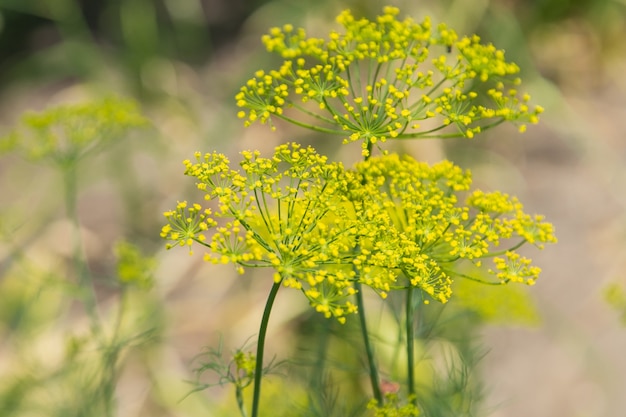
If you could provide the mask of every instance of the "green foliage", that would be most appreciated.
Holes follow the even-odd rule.
[[[43,330],[49,321],[49,317],[54,316],[59,313],[63,284],[60,278],[28,263],[15,260],[16,264],[4,272],[2,281],[0,281],[0,333],[17,334],[27,337]]]
[[[83,289],[69,283],[64,279],[36,269],[26,261],[22,261],[4,276],[0,290],[0,323],[5,324],[0,329],[3,340],[3,355],[8,361],[9,366],[3,370],[3,377],[0,386],[0,411],[2,415],[19,417],[34,415],[61,416],[114,416],[115,390],[124,361],[123,357],[153,344],[159,328],[152,303],[144,297],[137,297],[129,293],[122,296],[113,314],[91,324],[91,329],[84,329],[79,321],[72,321],[71,305],[82,298]],[[50,334],[50,329],[59,329],[65,335],[59,339]],[[141,317],[146,313],[137,314],[137,310],[152,311],[152,318]],[[131,299],[133,304],[132,309],[127,305]]]
[[[3,259],[3,267],[7,267],[0,285],[0,315],[3,325],[0,329],[8,342],[2,346],[10,365],[0,386],[0,414],[17,417],[34,415],[111,417],[116,415],[116,388],[127,357],[139,348],[145,349],[154,344],[160,329],[158,308],[145,292],[153,281],[154,261],[143,256],[137,248],[128,243],[120,243],[116,249],[118,275],[109,281],[121,283],[113,303],[101,311],[94,280],[85,258],[80,224],[76,208],[79,191],[77,184],[77,162],[94,151],[127,134],[130,129],[147,123],[133,102],[119,99],[105,99],[99,102],[51,108],[40,113],[30,113],[23,116],[21,125],[1,140],[4,152],[13,150],[34,161],[49,160],[62,174],[66,215],[74,231],[58,241],[69,241],[72,250],[69,261],[60,258],[49,261],[62,272],[54,273],[35,267],[29,250],[24,250],[17,245],[11,249],[10,261]],[[58,329],[58,337],[51,337],[50,329]]]
[[[247,387],[252,383],[254,374],[254,369],[256,365],[256,361],[253,354],[242,349],[237,349],[227,357],[228,361],[224,357],[223,347],[221,343],[217,348],[206,347],[206,351],[196,357],[196,361],[201,362],[195,370],[198,380],[196,383],[199,386],[193,391],[204,389],[213,385],[212,383],[201,383],[200,379],[209,371],[213,372],[217,378],[215,385],[223,385],[229,383],[234,384],[237,388],[242,389]]]

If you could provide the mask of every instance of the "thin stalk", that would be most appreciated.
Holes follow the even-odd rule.
[[[329,334],[330,330],[329,325],[329,320],[324,318],[320,323],[319,317],[315,319],[321,324],[321,332],[319,332],[315,364],[311,380],[316,386],[323,387],[323,378],[325,370],[324,364],[327,362],[327,354],[329,342]]]
[[[363,336],[369,369],[369,374],[374,397],[382,406],[383,402],[383,397],[380,389],[378,372],[374,357],[373,348],[370,342],[369,334],[367,330],[367,326],[365,314],[364,302],[362,292],[362,287],[358,279],[355,283],[356,295],[356,301],[359,314],[358,313],[361,331]]]
[[[335,130],[308,124],[289,117],[284,115],[273,114],[275,116],[293,124],[307,129],[319,132],[337,135],[345,134],[345,132],[340,130]]]
[[[239,409],[242,415],[242,417],[246,417],[248,416],[244,405],[243,393],[243,389],[238,384],[236,387],[236,401]]]
[[[83,306],[89,319],[92,333],[99,343],[101,349],[103,349],[101,382],[97,392],[100,397],[105,416],[109,417],[114,415],[114,391],[117,374],[116,364],[119,356],[119,347],[116,340],[121,321],[122,311],[120,310],[116,324],[115,333],[110,343],[106,339],[98,313],[97,299],[92,277],[89,271],[85,255],[80,231],[81,227],[77,208],[78,182],[77,170],[78,160],[71,158],[61,162],[60,167],[63,176],[64,198],[66,214],[72,224],[73,232],[73,266]],[[124,307],[122,302],[120,309]]]
[[[370,380],[374,397],[379,404],[383,405],[383,397],[380,388],[378,370],[374,357],[373,348],[370,341],[366,320],[365,307],[363,296],[362,286],[358,279],[355,282],[356,295],[355,294],[360,326],[363,338],[368,363]],[[366,161],[371,157],[372,143],[368,141],[367,146],[367,156],[363,159]]]
[[[100,323],[97,312],[97,307],[96,296],[91,276],[88,269],[84,255],[83,245],[80,233],[80,223],[77,212],[77,162],[73,160],[67,162],[61,166],[63,177],[64,194],[66,214],[73,227],[73,258],[74,270],[82,296],[82,301],[87,314],[89,316],[92,329],[96,335],[100,335]]]
[[[406,336],[407,360],[408,368],[407,372],[408,396],[416,406],[417,402],[415,394],[415,377],[414,373],[415,369],[414,328],[414,307],[413,309],[414,301],[414,287],[410,284],[407,290],[406,305]]]
[[[267,299],[262,318],[259,330],[259,338],[257,344],[254,383],[253,399],[251,417],[257,417],[260,399],[261,383],[263,375],[263,359],[267,329],[271,312],[277,293],[280,288],[282,280],[273,284]]]
[[[118,377],[118,362],[123,343],[119,340],[121,331],[122,324],[126,309],[128,297],[127,296],[127,289],[123,288],[121,294],[112,335],[109,344],[104,349],[102,369],[103,375],[103,381],[101,385],[105,411],[105,416],[110,417],[114,417],[114,410],[115,384]]]

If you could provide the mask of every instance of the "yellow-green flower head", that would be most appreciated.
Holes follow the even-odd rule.
[[[145,289],[149,289],[153,284],[153,274],[155,267],[155,259],[144,257],[137,247],[127,242],[121,241],[116,244],[115,249],[115,253],[117,260],[117,272],[119,282],[125,285],[130,285]]]
[[[530,108],[528,94],[518,95],[518,66],[505,60],[504,52],[489,44],[481,44],[478,36],[460,38],[442,23],[433,29],[429,18],[417,23],[412,18],[398,19],[399,9],[385,6],[382,15],[371,21],[365,18],[357,19],[348,11],[342,12],[337,19],[343,30],[330,32],[327,39],[309,38],[303,28],[296,29],[291,25],[273,28],[262,39],[268,51],[279,55],[285,60],[277,70],[258,70],[236,96],[238,106],[242,108],[238,115],[248,124],[258,121],[272,125],[273,116],[313,130],[343,135],[347,141],[362,140],[366,155],[371,146],[391,138],[448,137],[472,137],[477,133],[506,121],[518,122],[522,131],[527,123],[537,123],[541,107]],[[310,122],[311,115],[318,121],[315,125]]]
[[[406,401],[406,403],[401,400],[397,392],[390,392],[385,394],[385,400],[383,404],[381,404],[375,399],[371,399],[367,405],[367,409],[372,413],[368,414],[374,417],[416,417],[420,415],[419,408],[411,401]]]
[[[356,165],[357,183],[362,185],[355,211],[356,216],[387,217],[388,224],[373,235],[371,240],[361,239],[363,262],[371,266],[401,271],[411,285],[419,288],[436,300],[446,302],[450,297],[452,280],[457,277],[473,278],[459,273],[461,264],[468,262],[481,269],[484,258],[493,258],[496,270],[489,270],[497,279],[491,283],[524,282],[532,285],[541,271],[513,251],[526,242],[541,248],[546,243],[556,242],[551,224],[544,222],[542,216],[531,216],[523,212],[523,207],[516,198],[498,192],[488,193],[477,190],[464,197],[471,187],[471,174],[447,161],[432,165],[419,162],[410,157],[393,154],[371,158]],[[509,244],[509,249],[495,250],[503,243]]]
[[[51,108],[39,113],[28,113],[23,116],[21,125],[6,137],[1,139],[0,142],[10,142],[12,148],[16,148],[27,157],[35,160],[48,159],[58,163],[64,163],[74,161],[108,141],[122,138],[130,129],[147,125],[148,121],[140,113],[137,105],[134,101],[109,97],[98,101],[72,105],[64,105]]]
[[[447,161],[432,166],[395,154],[371,158],[348,170],[338,163],[330,163],[313,149],[294,144],[279,145],[271,158],[261,157],[260,152],[243,151],[239,169],[233,169],[225,155],[196,153],[196,162],[185,161],[186,174],[196,178],[198,187],[212,203],[213,211],[198,204],[179,203],[176,209],[165,213],[169,223],[163,227],[161,236],[172,242],[167,247],[202,245],[208,250],[205,259],[212,263],[234,263],[240,272],[249,267],[269,267],[275,270],[275,282],[301,291],[316,311],[341,321],[358,309],[348,299],[356,290],[353,284],[357,281],[385,297],[389,291],[410,285],[420,289],[434,300],[445,302],[450,298],[452,280],[456,277],[473,277],[461,273],[460,263],[469,263],[480,269],[485,258],[494,258],[495,269],[488,270],[497,278],[493,283],[519,282],[533,283],[540,271],[514,251],[526,242],[539,246],[556,241],[551,225],[538,216],[526,215],[517,199],[501,193],[470,192],[471,174]]]
[[[620,313],[620,319],[622,324],[626,325],[626,290],[624,286],[615,282],[610,284],[604,288],[604,297],[606,302],[612,307]]]
[[[277,146],[272,157],[264,159],[258,151],[243,151],[239,169],[233,169],[225,155],[196,153],[196,162],[185,161],[186,174],[196,178],[198,188],[215,207],[213,212],[196,204],[179,203],[176,209],[165,213],[168,220],[162,231],[162,237],[173,242],[167,246],[201,244],[207,249],[206,260],[215,263],[234,263],[242,274],[245,268],[268,267],[275,269],[275,281],[301,291],[314,309],[328,317],[334,317],[343,322],[347,314],[356,313],[356,307],[348,299],[354,292],[355,273],[350,261],[351,249],[355,246],[358,233],[357,221],[351,213],[346,194],[347,181],[343,178],[344,169],[340,164],[330,163],[313,149],[294,144]]]

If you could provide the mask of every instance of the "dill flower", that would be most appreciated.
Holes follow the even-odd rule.
[[[154,283],[153,273],[156,265],[155,259],[143,256],[138,248],[129,242],[121,241],[115,245],[114,252],[117,259],[117,273],[119,282],[125,285],[131,285],[143,289],[148,289],[152,287]]]
[[[326,39],[308,37],[304,29],[287,25],[273,28],[261,38],[268,51],[279,55],[285,60],[278,69],[258,70],[236,95],[237,105],[243,109],[238,114],[247,126],[255,122],[266,123],[274,129],[272,118],[276,117],[312,130],[344,136],[345,141],[362,141],[364,155],[368,156],[371,147],[392,138],[464,137],[471,138],[478,133],[506,121],[519,123],[521,132],[525,130],[526,123],[537,123],[542,107],[529,105],[530,95],[519,92],[518,66],[506,60],[503,52],[490,44],[482,44],[478,36],[460,37],[443,23],[433,27],[429,18],[417,23],[412,18],[398,19],[399,9],[385,6],[382,14],[373,20],[355,18],[348,10],[336,17],[342,31],[331,31]]]
[[[344,323],[346,314],[356,313],[356,306],[347,299],[354,294],[353,282],[355,276],[350,259],[351,250],[356,244],[360,224],[365,226],[351,214],[346,194],[347,181],[343,177],[344,168],[339,164],[329,162],[311,148],[304,148],[297,144],[285,144],[277,147],[272,158],[262,158],[259,152],[243,151],[239,170],[231,169],[229,160],[222,154],[195,154],[195,162],[185,160],[186,174],[196,179],[198,189],[205,193],[205,198],[216,204],[215,210],[204,209],[198,204],[179,203],[176,209],[165,213],[168,223],[163,227],[161,237],[173,242],[167,246],[201,244],[207,249],[205,260],[214,263],[233,263],[241,274],[245,268],[268,267],[275,269],[274,281],[302,292],[314,309],[327,317],[334,317]]]
[[[82,104],[56,106],[38,113],[34,112],[26,113],[22,118],[21,125],[0,140],[0,149],[7,150],[17,149],[30,159],[35,160],[47,159],[61,164],[72,163],[103,144],[122,136],[132,128],[145,126],[148,122],[140,113],[137,105],[134,101],[109,97],[101,100]]]
[[[231,169],[229,159],[220,153],[196,154],[196,162],[185,161],[186,174],[197,179],[197,186],[216,207],[212,210],[199,204],[178,203],[176,209],[165,213],[168,222],[160,235],[171,242],[168,246],[191,246],[197,242],[209,250],[204,257],[208,262],[236,264],[239,272],[251,267],[272,267],[275,271],[275,282],[302,292],[316,311],[344,322],[347,314],[357,312],[357,307],[347,299],[356,292],[354,282],[370,287],[384,298],[390,291],[407,287],[398,277],[404,276],[410,285],[420,289],[434,300],[445,303],[450,298],[452,281],[457,277],[474,278],[460,272],[459,264],[466,261],[481,269],[483,258],[493,258],[495,269],[489,269],[497,283],[517,282],[534,283],[540,270],[514,251],[526,242],[539,246],[556,241],[552,226],[540,217],[525,214],[519,200],[502,193],[470,192],[471,174],[446,161],[431,166],[396,154],[374,157],[359,163],[352,169],[345,169],[341,164],[328,162],[311,147],[304,148],[294,143],[278,146],[271,158],[263,158],[258,151],[243,151],[239,170]],[[503,241],[512,242],[507,250],[495,250]]]
[[[196,203],[188,207],[187,201],[178,202],[175,210],[171,210],[164,213],[164,216],[168,219],[169,223],[162,227],[161,236],[175,242],[178,246],[185,246],[189,247],[189,254],[193,254],[191,247],[194,241],[203,242],[206,237],[201,233],[218,224],[210,217],[212,211],[209,209],[202,210],[202,207]],[[165,248],[169,249],[175,244],[169,243]]]
[[[393,154],[371,158],[356,165],[358,183],[362,184],[361,203],[356,208],[356,217],[364,215],[386,217],[389,222],[372,241],[361,240],[362,256],[367,252],[366,262],[370,266],[378,266],[402,272],[411,286],[419,288],[435,300],[446,303],[452,294],[451,284],[455,277],[479,280],[462,272],[461,265],[468,262],[476,268],[483,268],[483,259],[492,258],[495,268],[486,270],[494,276],[493,284],[519,282],[533,285],[541,270],[514,251],[527,242],[541,248],[544,244],[556,242],[552,224],[543,221],[543,217],[527,215],[518,199],[498,192],[488,193],[478,190],[468,194],[471,184],[471,174],[446,160],[431,166],[408,157]],[[509,249],[495,250],[504,242],[510,245]],[[391,288],[405,288],[395,282]]]
[[[367,405],[367,409],[372,412],[371,416],[376,417],[415,417],[420,415],[418,407],[411,402],[404,404],[401,403],[399,396],[395,393],[389,393],[385,395],[385,403],[381,404],[375,399],[370,400]]]

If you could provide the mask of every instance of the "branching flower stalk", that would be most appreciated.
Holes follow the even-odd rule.
[[[274,117],[317,132],[343,135],[344,142],[361,141],[364,160],[349,169],[295,143],[277,146],[273,155],[265,159],[258,151],[242,151],[238,170],[232,167],[226,155],[195,153],[195,162],[185,161],[185,174],[196,179],[198,189],[205,194],[206,204],[182,202],[164,214],[168,221],[160,233],[170,247],[202,245],[208,262],[234,264],[240,274],[249,268],[272,268],[274,280],[261,321],[257,348],[252,417],[258,417],[265,337],[273,303],[280,286],[300,291],[314,310],[343,324],[349,315],[358,314],[368,363],[373,397],[369,407],[376,416],[415,416],[419,411],[415,387],[414,335],[416,301],[445,303],[451,298],[453,279],[468,279],[494,285],[513,283],[534,284],[541,270],[516,251],[526,243],[540,248],[556,241],[552,226],[540,216],[528,215],[516,198],[500,192],[471,191],[471,174],[448,161],[429,166],[412,158],[384,152],[378,157],[371,152],[388,139],[471,137],[503,122],[515,122],[523,132],[527,123],[536,123],[542,107],[530,108],[528,94],[518,94],[518,67],[504,59],[504,53],[491,45],[483,45],[477,36],[461,39],[443,24],[433,29],[428,18],[419,24],[409,18],[399,21],[397,8],[387,7],[375,21],[354,18],[348,10],[337,17],[344,32],[331,32],[327,39],[312,38],[289,25],[273,29],[262,39],[268,50],[285,58],[278,70],[258,70],[236,96],[246,126],[257,121],[273,126]],[[384,299],[392,291],[406,291],[407,404],[395,394],[382,391],[366,318],[362,289],[367,287]]]

